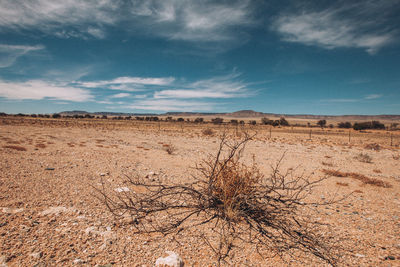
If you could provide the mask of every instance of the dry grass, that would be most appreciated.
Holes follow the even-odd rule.
[[[13,145],[5,145],[7,146],[3,146],[3,148],[14,149],[12,150],[22,151],[26,151],[28,150],[24,147]]]
[[[324,161],[320,163],[325,166],[333,167],[335,165],[333,163],[325,162]]]
[[[203,135],[208,136],[213,136],[215,134],[214,130],[211,129],[211,128],[207,128],[203,130],[202,133]]]
[[[372,163],[372,160],[371,156],[370,156],[366,153],[361,153],[356,156],[354,158],[361,162],[368,163]]]
[[[382,150],[381,149],[381,146],[379,144],[375,143],[372,143],[365,145],[364,148],[367,149],[378,151]]]
[[[43,143],[39,143],[34,146],[37,148],[42,148],[40,149],[46,148],[46,145]]]
[[[372,185],[374,186],[387,188],[391,188],[392,186],[391,184],[375,178],[371,178],[361,174],[352,172],[343,172],[336,170],[323,169],[322,172],[330,176],[341,177],[349,177],[360,181],[364,184]]]
[[[382,173],[382,171],[378,169],[374,169],[373,171],[374,173],[378,173],[378,174]]]
[[[176,151],[176,147],[171,144],[163,144],[163,148],[167,153],[171,155]]]

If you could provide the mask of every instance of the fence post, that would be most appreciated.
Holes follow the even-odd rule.
[[[310,129],[309,136],[310,141],[312,138],[311,139],[312,129]]]
[[[390,145],[392,148],[393,144],[393,133],[391,133],[390,136],[391,140]]]
[[[350,144],[351,136],[351,130],[349,130],[349,134],[348,139],[350,141],[348,141]]]

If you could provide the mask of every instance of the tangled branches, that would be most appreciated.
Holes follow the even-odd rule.
[[[330,203],[317,203],[307,201],[313,188],[327,177],[311,181],[308,177],[297,176],[291,171],[282,174],[279,169],[282,158],[276,165],[269,176],[264,176],[259,170],[254,160],[250,167],[240,162],[246,145],[253,137],[247,134],[239,141],[229,141],[226,135],[222,136],[216,156],[197,165],[196,169],[199,174],[192,177],[190,182],[183,184],[170,184],[160,181],[151,182],[142,177],[127,177],[127,183],[130,189],[118,194],[110,194],[103,183],[102,189],[98,189],[99,197],[116,217],[129,215],[138,233],[150,233],[175,234],[202,226],[206,226],[212,231],[211,235],[204,234],[200,237],[209,245],[215,253],[219,262],[224,261],[238,244],[249,244],[254,246],[259,254],[263,255],[266,251],[282,257],[285,253],[295,256],[297,252],[304,252],[333,265],[337,263],[336,249],[331,238],[323,230],[324,224],[316,222],[312,212],[313,207]]]

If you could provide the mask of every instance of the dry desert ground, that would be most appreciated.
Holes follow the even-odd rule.
[[[195,165],[216,153],[219,143],[219,134],[226,130],[234,136],[243,129],[208,124],[198,125],[187,123],[167,123],[89,119],[45,119],[5,117],[0,119],[0,266],[154,266],[155,261],[167,251],[173,251],[180,255],[186,266],[216,266],[216,259],[211,248],[198,238],[196,233],[210,230],[203,226],[177,235],[143,234],[134,234],[134,225],[119,223],[96,196],[96,188],[104,181],[118,189],[127,176],[139,175],[150,180],[160,176],[176,183],[183,183],[196,174]],[[349,196],[340,202],[329,205],[315,207],[315,220],[328,224],[327,232],[342,239],[343,253],[340,257],[339,266],[400,266],[400,152],[399,148],[400,136],[398,132],[391,133],[384,131],[371,131],[363,133],[350,132],[350,143],[348,130],[328,129],[313,129],[310,138],[309,129],[277,128],[270,131],[268,127],[246,125],[246,131],[257,132],[256,138],[247,145],[244,155],[244,162],[254,158],[261,171],[268,177],[273,165],[284,155],[280,169],[284,171],[292,168],[300,174],[315,178],[331,175],[312,191],[311,198],[322,201],[332,196]],[[307,254],[289,258],[283,257],[262,258],[251,245],[243,245],[221,265],[226,266],[327,266],[329,265]],[[208,127],[213,128],[214,135],[204,135],[203,130]],[[335,176],[335,171],[349,175]],[[171,153],[166,150],[173,146]]]

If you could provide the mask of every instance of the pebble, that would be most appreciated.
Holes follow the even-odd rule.
[[[395,260],[395,257],[390,255],[388,256],[387,256],[383,259],[388,260]]]
[[[358,253],[353,256],[355,256],[361,258],[365,258],[366,256],[362,254],[358,254]]]

